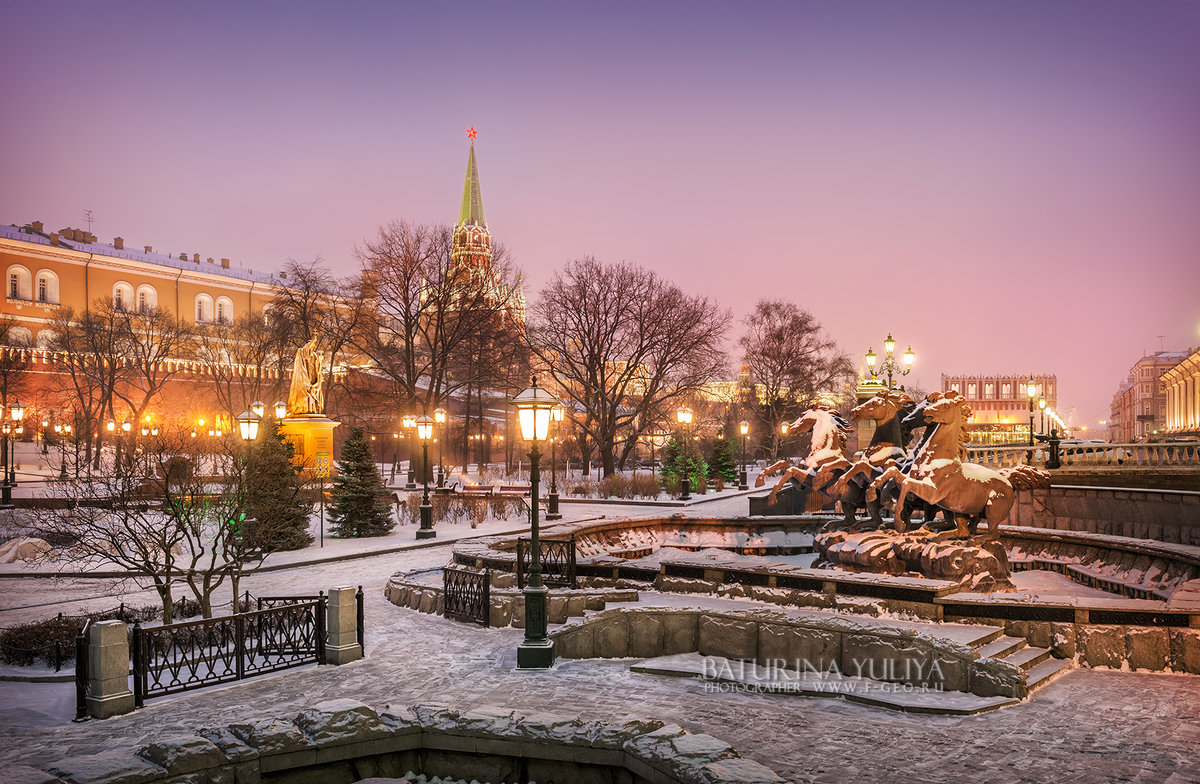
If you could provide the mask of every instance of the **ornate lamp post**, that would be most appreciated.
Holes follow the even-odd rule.
[[[437,483],[437,488],[441,489],[445,489],[444,454],[444,445],[446,438],[446,426],[448,417],[446,409],[442,407],[438,407],[434,413],[434,420],[438,427],[440,433],[439,446],[439,457]]]
[[[22,422],[25,411],[25,407],[17,400],[10,406],[9,412],[13,422],[13,428],[14,434],[19,434],[23,432]],[[8,462],[8,475],[7,477],[10,488],[15,488],[18,484],[15,478],[15,448],[16,438],[10,440],[10,447],[11,451]]]
[[[746,457],[746,445],[749,428],[749,422],[743,419],[739,424],[739,430],[742,440],[741,468],[740,470],[738,487],[739,491],[744,491],[748,489],[748,483]]]
[[[111,418],[106,421],[105,426],[106,431],[113,435],[115,454],[115,458],[114,469],[118,468],[121,461],[121,439],[116,433],[117,423]]]
[[[691,409],[686,407],[679,407],[676,412],[677,420],[686,438],[690,431],[690,426],[693,420],[693,413]],[[681,490],[680,501],[686,501],[691,499],[690,489],[690,478],[685,467],[683,478],[681,480]],[[687,443],[687,454],[690,458],[691,450],[691,444]]]
[[[1045,413],[1047,402],[1045,396],[1041,395],[1038,399],[1038,407],[1040,410],[1040,430],[1043,434],[1046,432],[1045,421]]]
[[[428,450],[429,440],[432,436],[434,419],[425,414],[415,420],[415,425],[418,437],[422,442],[423,452],[422,473],[423,499],[420,508],[420,527],[416,534],[416,539],[429,539],[437,536],[432,526],[432,505],[430,504],[428,474],[424,467],[428,465]]]
[[[1033,432],[1034,434],[1034,410],[1035,398],[1037,395],[1037,384],[1035,379],[1031,376],[1026,383],[1026,390],[1029,401],[1029,446],[1033,447],[1034,443]]]
[[[13,430],[11,422],[5,421],[0,426],[0,434],[2,434],[2,442],[0,442],[0,451],[2,451],[3,462],[2,471],[3,477],[0,483],[0,508],[12,508],[12,486],[9,481],[9,438]]]
[[[552,458],[551,462],[552,474],[552,481],[548,501],[546,520],[558,520],[562,518],[559,508],[560,500],[556,482],[557,459],[556,454],[556,447],[561,428],[561,424],[565,416],[565,406],[557,405],[551,411],[551,419],[555,426],[555,434],[551,440],[552,448]]]
[[[547,590],[542,582],[538,517],[540,443],[547,438],[553,409],[561,404],[545,389],[538,387],[534,375],[531,387],[517,394],[510,402],[517,411],[522,437],[531,443],[530,465],[531,502],[530,507],[530,573],[523,592],[525,600],[525,639],[518,649],[517,663],[518,669],[543,669],[551,667],[555,659],[554,644],[547,636]]]
[[[891,389],[893,385],[893,375],[903,376],[908,374],[915,359],[915,354],[910,345],[903,354],[903,370],[898,363],[893,354],[896,344],[890,332],[884,342],[885,358],[882,366],[877,372],[875,368],[878,358],[872,348],[868,350],[865,359],[872,378],[877,378],[886,371],[887,377],[887,388]]]
[[[416,490],[414,461],[411,446],[408,450],[409,456],[409,464],[406,484],[404,489],[411,490]],[[417,421],[415,415],[409,414],[405,414],[402,418],[401,425],[407,431],[412,431],[416,426]]]

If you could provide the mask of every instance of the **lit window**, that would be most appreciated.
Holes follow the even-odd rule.
[[[10,285],[9,296],[12,298],[19,298],[19,277],[15,272],[10,275]]]

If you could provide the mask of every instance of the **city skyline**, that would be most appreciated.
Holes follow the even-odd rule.
[[[99,239],[218,257],[263,272],[320,256],[340,275],[357,268],[350,249],[391,219],[451,224],[458,204],[469,126],[478,129],[477,154],[489,225],[526,273],[530,300],[561,265],[582,255],[641,264],[744,315],[763,297],[789,299],[811,311],[855,359],[890,333],[918,354],[912,378],[934,390],[942,373],[1057,373],[1064,413],[1076,406],[1076,423],[1095,427],[1129,368],[1143,354],[1200,344],[1200,269],[1194,207],[1200,197],[1200,55],[1192,44],[1200,27],[1200,6],[1166,2],[954,5],[941,3],[722,7],[566,9],[515,12],[484,6],[448,10],[368,4],[333,18],[317,5],[177,8],[133,5],[115,11],[74,4],[12,9],[12,28],[27,31],[1,54],[14,119],[6,126],[0,220],[87,228],[82,210],[92,209]]]

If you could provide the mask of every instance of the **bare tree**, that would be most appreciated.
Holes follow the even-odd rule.
[[[456,393],[478,391],[519,355],[520,325],[515,316],[520,310],[516,272],[503,248],[495,248],[490,266],[472,266],[452,259],[452,236],[449,227],[412,224],[400,221],[379,228],[378,235],[355,250],[363,266],[363,292],[372,314],[359,334],[359,348],[397,388],[399,405],[431,410]]]
[[[27,373],[30,364],[29,355],[30,347],[12,344],[14,334],[9,331],[19,323],[9,316],[0,316],[0,337],[5,345],[0,346],[0,408],[5,408],[25,390],[28,378]]]
[[[332,277],[319,258],[305,264],[289,259],[282,273],[289,283],[279,289],[268,308],[266,322],[274,332],[272,340],[278,351],[277,359],[281,379],[290,369],[295,350],[315,337],[319,338],[319,347],[330,356],[325,386],[327,411],[332,409],[336,395],[333,390],[344,389],[345,373],[339,372],[353,348],[354,335],[360,330],[365,310],[360,280],[352,278],[343,280]]]
[[[636,437],[658,425],[650,414],[683,400],[726,371],[726,357],[722,343],[731,318],[729,312],[706,298],[689,296],[651,271],[627,264],[605,264],[589,257],[572,262],[546,286],[532,312],[529,328],[530,347],[571,404],[566,413],[598,450],[605,476],[611,475],[634,447]]]
[[[246,313],[231,324],[205,325],[198,328],[196,336],[197,352],[212,379],[218,404],[225,410],[236,414],[255,400],[265,401],[269,405],[286,396],[285,378],[281,374],[279,358],[284,355],[291,362],[286,346],[290,345],[287,334],[260,314]]]
[[[793,303],[781,300],[762,299],[744,320],[746,330],[739,342],[749,374],[750,387],[759,424],[758,433],[771,432],[768,451],[775,455],[778,451],[781,423],[795,418],[801,410],[821,401],[822,397],[839,394],[853,373],[853,367],[849,359],[811,314]]]

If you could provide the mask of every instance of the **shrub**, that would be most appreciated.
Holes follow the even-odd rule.
[[[638,474],[631,478],[632,493],[633,497],[654,499],[657,498],[662,489],[659,480],[652,474]]]

